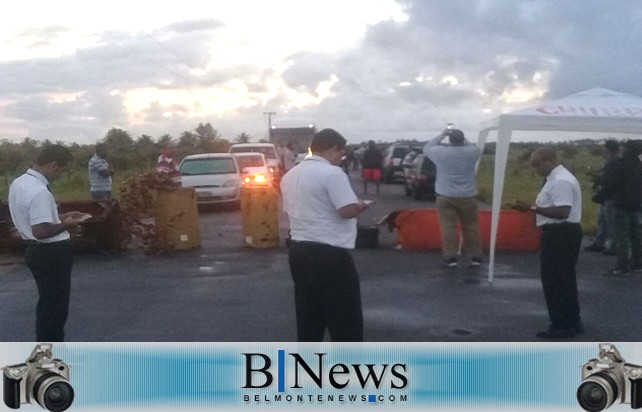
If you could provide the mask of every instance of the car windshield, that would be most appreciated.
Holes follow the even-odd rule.
[[[182,175],[193,175],[216,174],[225,174],[236,173],[237,170],[234,162],[232,158],[224,157],[219,158],[186,159],[180,166],[180,171]]]
[[[252,167],[260,167],[265,166],[263,159],[259,156],[253,155],[255,156],[238,156],[237,154],[237,161],[239,165],[239,168]]]
[[[230,153],[252,152],[264,154],[266,158],[271,159],[276,159],[276,155],[275,151],[273,147],[258,147],[235,147],[231,148]]]

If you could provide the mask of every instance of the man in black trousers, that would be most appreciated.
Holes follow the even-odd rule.
[[[295,303],[298,341],[322,341],[327,327],[332,341],[363,341],[363,322],[358,273],[349,250],[354,248],[357,232],[356,217],[368,207],[366,203],[357,199],[346,174],[338,166],[345,151],[346,139],[333,129],[323,129],[315,135],[310,145],[311,155],[284,175],[281,185],[283,200],[283,207],[289,218],[291,237],[289,260],[291,272],[295,287]]]
[[[82,213],[75,211],[59,215],[54,197],[49,189],[49,182],[55,180],[67,167],[73,158],[68,149],[61,145],[46,145],[41,151],[34,166],[11,183],[8,197],[11,216],[14,225],[27,245],[25,257],[26,263],[33,275],[37,286],[39,297],[36,314],[36,340],[40,342],[59,342],[64,340],[64,328],[68,313],[73,260],[70,248],[70,233],[82,220]]]
[[[545,182],[537,197],[535,204],[531,206],[524,202],[518,202],[517,208],[535,211],[536,217],[536,224],[542,230],[541,239],[541,279],[551,324],[548,329],[537,332],[536,337],[552,339],[568,339],[585,332],[580,317],[580,311],[576,278],[576,265],[579,255],[583,232],[580,224],[581,216],[581,191],[577,179],[559,163],[556,153],[552,148],[544,147],[532,153],[530,161],[531,165],[541,177],[545,177]]]

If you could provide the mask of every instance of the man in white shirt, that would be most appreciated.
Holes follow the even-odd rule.
[[[346,139],[333,129],[323,129],[315,135],[310,145],[311,155],[284,175],[281,185],[284,210],[289,217],[291,238],[289,261],[292,275],[295,285],[295,299],[298,341],[322,341],[327,327],[332,341],[363,341],[363,321],[358,274],[349,250],[354,248],[357,232],[356,217],[368,207],[366,203],[357,199],[347,176],[338,165],[345,151]]]
[[[11,216],[14,225],[27,245],[25,257],[26,263],[33,275],[38,289],[39,299],[37,306],[36,327],[36,342],[59,342],[64,340],[64,328],[68,312],[73,261],[69,242],[70,233],[81,221],[82,213],[76,211],[59,215],[54,197],[48,187],[49,181],[55,180],[67,167],[73,158],[68,149],[61,145],[47,145],[41,151],[34,167],[13,181],[10,187],[8,199]]]
[[[536,225],[542,230],[541,239],[541,278],[551,324],[548,329],[538,332],[537,337],[553,339],[563,339],[572,338],[585,331],[581,321],[576,276],[576,265],[579,255],[583,232],[580,224],[581,216],[581,191],[577,179],[559,163],[556,153],[552,148],[543,147],[532,153],[530,163],[539,175],[547,178],[536,199],[535,205],[531,206],[524,202],[518,202],[516,209],[530,209],[536,213]]]

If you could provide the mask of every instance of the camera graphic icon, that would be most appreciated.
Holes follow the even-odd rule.
[[[74,391],[69,382],[69,366],[59,359],[53,358],[51,344],[43,343],[37,345],[24,363],[3,367],[3,384],[4,402],[10,409],[19,409],[21,404],[37,403],[43,408],[53,412],[62,412],[70,407],[74,399]]]
[[[577,391],[577,399],[582,408],[590,412],[598,412],[606,409],[615,403],[630,404],[632,409],[642,408],[642,366],[626,363],[615,345],[601,342],[597,359],[591,359],[582,366],[582,381]]]

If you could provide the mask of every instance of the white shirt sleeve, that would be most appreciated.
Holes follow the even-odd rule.
[[[29,219],[31,226],[43,223],[59,223],[57,217],[53,215],[51,206],[52,202],[51,197],[52,197],[51,193],[45,190],[43,190],[36,194],[28,207]]]
[[[551,196],[552,206],[573,206],[573,198],[574,188],[572,183],[568,181],[564,180],[556,180],[553,185],[551,192]]]
[[[327,183],[327,188],[329,196],[336,210],[348,205],[353,204],[358,202],[357,196],[352,189],[348,177],[339,167],[328,176]]]

